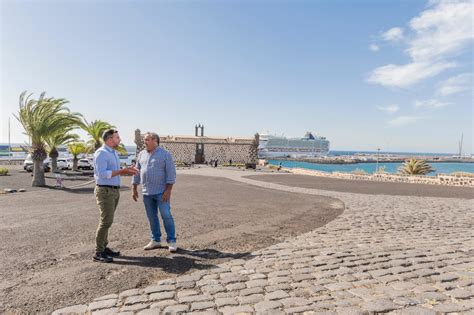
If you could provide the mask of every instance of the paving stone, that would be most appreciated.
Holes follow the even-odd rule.
[[[324,286],[331,291],[343,290],[347,290],[352,288],[354,286],[350,283],[346,283],[342,282],[343,283],[338,283],[328,284]]]
[[[417,306],[413,307],[410,307],[395,311],[393,314],[408,315],[437,315],[437,312],[431,309],[426,308],[424,307]]]
[[[439,304],[434,306],[433,309],[434,311],[438,312],[447,313],[451,313],[460,312],[464,310],[464,308],[462,305],[454,303],[448,303],[446,304]]]
[[[387,299],[377,299],[379,300],[368,301],[363,303],[362,305],[362,309],[370,312],[374,312],[379,313],[392,311],[397,309],[401,307],[400,306]]]
[[[241,290],[239,294],[239,295],[243,296],[250,295],[254,294],[263,293],[264,291],[262,287],[256,287],[254,288],[250,288]]]
[[[178,299],[180,303],[188,303],[199,302],[208,301],[212,300],[212,296],[211,296],[207,294],[201,295],[194,295],[186,296],[179,298]]]
[[[121,308],[121,312],[134,312],[148,308],[151,305],[148,303],[137,303],[139,304],[127,305],[129,306],[124,306]]]
[[[160,309],[165,308],[169,306],[178,304],[177,301],[171,299],[169,300],[164,300],[154,303],[151,304],[150,308],[156,308]]]
[[[291,314],[304,313],[302,312],[310,311],[314,310],[314,306],[310,305],[302,305],[304,306],[299,306],[288,308],[285,309],[286,313]],[[305,312],[304,314],[306,314]]]
[[[167,291],[165,292],[158,292],[150,294],[149,299],[151,301],[157,301],[164,300],[173,299],[175,295],[175,292],[173,291]]]
[[[101,310],[94,311],[90,314],[93,315],[114,315],[119,314],[120,311],[118,307],[114,307],[114,308],[101,309]]]
[[[177,292],[178,299],[185,297],[185,296],[196,295],[200,294],[201,293],[197,290],[193,289],[185,289],[187,290],[182,290]]]
[[[254,288],[263,287],[267,285],[268,285],[268,281],[265,279],[260,279],[258,280],[254,280],[248,281],[245,283],[248,289],[249,288]]]
[[[225,289],[222,285],[218,284],[214,284],[216,285],[209,285],[201,287],[202,292],[205,293],[210,294],[212,295],[220,292],[225,291]]]
[[[131,305],[139,303],[143,303],[148,302],[148,296],[144,295],[139,295],[141,296],[131,296],[126,298],[124,304],[125,305]]]
[[[444,301],[448,299],[449,298],[445,295],[437,292],[426,292],[421,294],[421,299],[425,301],[427,300],[432,301],[430,300],[440,301]]]
[[[228,298],[216,298],[215,300],[215,304],[219,307],[228,306],[237,305],[239,304],[236,298],[230,297]]]
[[[234,275],[234,276],[222,278],[220,281],[221,284],[225,285],[238,282],[243,282],[248,280],[248,278],[244,276],[242,276]]]
[[[286,308],[300,306],[302,306],[310,304],[311,302],[304,298],[296,297],[287,297],[289,298],[284,298],[278,301]]]
[[[206,310],[202,311],[195,311],[187,313],[185,314],[192,315],[219,315],[220,313],[214,310]]]
[[[176,284],[176,288],[179,289],[191,289],[195,287],[196,286],[196,282],[194,281],[187,281],[183,282],[179,282]]]
[[[337,307],[336,310],[337,314],[340,315],[368,315],[368,312],[362,311],[360,308],[356,307]]]
[[[164,314],[175,314],[181,312],[186,312],[189,310],[189,306],[184,304],[177,304],[175,305],[167,306],[163,311]]]
[[[274,301],[264,301],[257,303],[254,307],[256,312],[262,312],[275,309],[280,307],[282,305],[280,302]]]
[[[59,309],[53,312],[52,315],[56,315],[75,314],[73,313],[81,314],[86,312],[88,308],[88,306],[86,305],[73,305],[75,306],[64,307],[66,308]]]
[[[398,305],[403,306],[412,306],[420,304],[422,304],[424,301],[420,299],[413,297],[409,297],[401,296],[393,299],[393,302]]]
[[[286,292],[282,290],[277,290],[279,291],[276,291],[269,293],[265,295],[265,300],[277,300],[285,298],[290,296],[286,293]]]
[[[124,291],[119,294],[119,298],[123,298],[131,296],[138,295],[140,294],[140,290],[138,289],[132,289]]]
[[[111,299],[107,300],[103,300],[94,302],[90,304],[89,303],[88,311],[93,311],[101,309],[110,308],[116,306],[118,300],[116,299]]]
[[[196,302],[191,304],[191,311],[199,310],[203,310],[211,308],[213,308],[215,304],[214,303],[214,302],[207,301],[205,302]]]
[[[434,292],[438,291],[434,286],[430,285],[422,285],[415,287],[413,290],[413,292],[418,293],[430,292]]]
[[[252,294],[254,295],[242,296],[238,297],[240,301],[240,304],[244,305],[247,304],[255,304],[259,302],[264,300],[264,295],[262,294]]]
[[[226,288],[228,291],[241,290],[246,288],[246,285],[243,283],[234,283],[227,285]]]
[[[434,276],[431,278],[435,281],[444,282],[448,282],[453,281],[459,279],[459,276],[458,276],[454,274],[443,274],[438,276]]]
[[[158,313],[157,309],[156,308],[154,309],[145,309],[138,312],[137,315],[157,315]]]
[[[242,314],[240,315],[249,314],[254,314],[254,308],[248,305],[240,305],[242,306],[238,306],[232,307],[233,306],[228,306],[221,308],[219,308],[219,311],[222,312],[223,315],[227,315]]]
[[[173,285],[151,285],[153,286],[149,286],[144,289],[144,292],[148,294],[158,292],[170,291],[174,291],[175,290],[175,286]]]
[[[462,289],[455,289],[446,293],[447,294],[452,297],[456,299],[468,299],[474,297],[474,290]]]

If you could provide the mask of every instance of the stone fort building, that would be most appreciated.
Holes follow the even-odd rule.
[[[195,126],[195,136],[160,136],[160,145],[172,154],[175,162],[190,164],[194,163],[198,164],[207,163],[217,160],[219,164],[230,163],[228,162],[255,165],[258,161],[257,151],[259,140],[258,133],[252,138],[228,137],[210,137],[204,136],[204,126],[199,124]],[[143,136],[139,128],[135,132],[135,142],[137,146],[137,153],[144,149],[143,140]]]

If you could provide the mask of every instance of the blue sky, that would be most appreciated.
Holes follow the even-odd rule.
[[[334,150],[348,149],[423,152],[456,152],[459,139],[464,132],[464,152],[472,153],[473,119],[472,88],[473,56],[472,3],[468,1],[300,1],[23,1],[1,0],[1,115],[0,142],[7,142],[7,117],[18,110],[18,96],[24,90],[69,99],[71,110],[81,112],[88,120],[101,119],[117,125],[125,144],[132,144],[134,129],[157,131],[161,135],[193,134],[195,123],[203,123],[209,136],[249,136],[262,131],[300,137],[308,130],[327,136]],[[12,142],[25,142],[20,124],[12,117]]]

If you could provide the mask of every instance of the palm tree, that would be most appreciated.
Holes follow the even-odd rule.
[[[49,150],[49,156],[51,160],[52,172],[58,172],[57,165],[57,159],[59,155],[57,147],[61,145],[66,145],[74,141],[78,141],[79,137],[77,134],[70,133],[76,126],[70,126],[63,129],[64,130],[59,130],[55,133],[48,136],[45,140]]]
[[[46,138],[50,135],[55,133],[64,128],[78,123],[79,114],[70,112],[65,105],[69,102],[65,99],[45,98],[45,92],[43,92],[37,100],[31,98],[32,94],[27,94],[26,90],[20,95],[19,102],[19,113],[15,116],[22,125],[25,131],[25,134],[29,136],[31,140],[31,153],[34,165],[33,170],[33,177],[32,186],[45,186],[43,162],[47,158],[46,145]]]
[[[425,175],[427,174],[435,171],[430,165],[423,160],[418,160],[413,158],[411,159],[406,161],[403,165],[399,167],[399,173],[407,175]]]
[[[102,146],[103,142],[102,137],[103,133],[108,129],[116,127],[107,122],[99,120],[95,120],[89,123],[86,119],[83,119],[83,122],[81,122],[81,128],[88,133],[91,138],[88,142],[89,152],[93,152]]]
[[[77,165],[78,167],[78,157],[79,155],[87,152],[87,147],[85,143],[81,142],[73,142],[68,144],[68,150],[73,156],[73,171],[77,171],[78,170]]]

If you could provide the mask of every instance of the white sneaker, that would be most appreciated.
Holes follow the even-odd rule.
[[[177,246],[175,242],[172,242],[168,243],[168,246],[169,252],[176,252],[177,250]]]
[[[150,250],[154,249],[159,248],[161,247],[161,243],[153,240],[151,240],[145,247],[144,245],[144,250]]]

